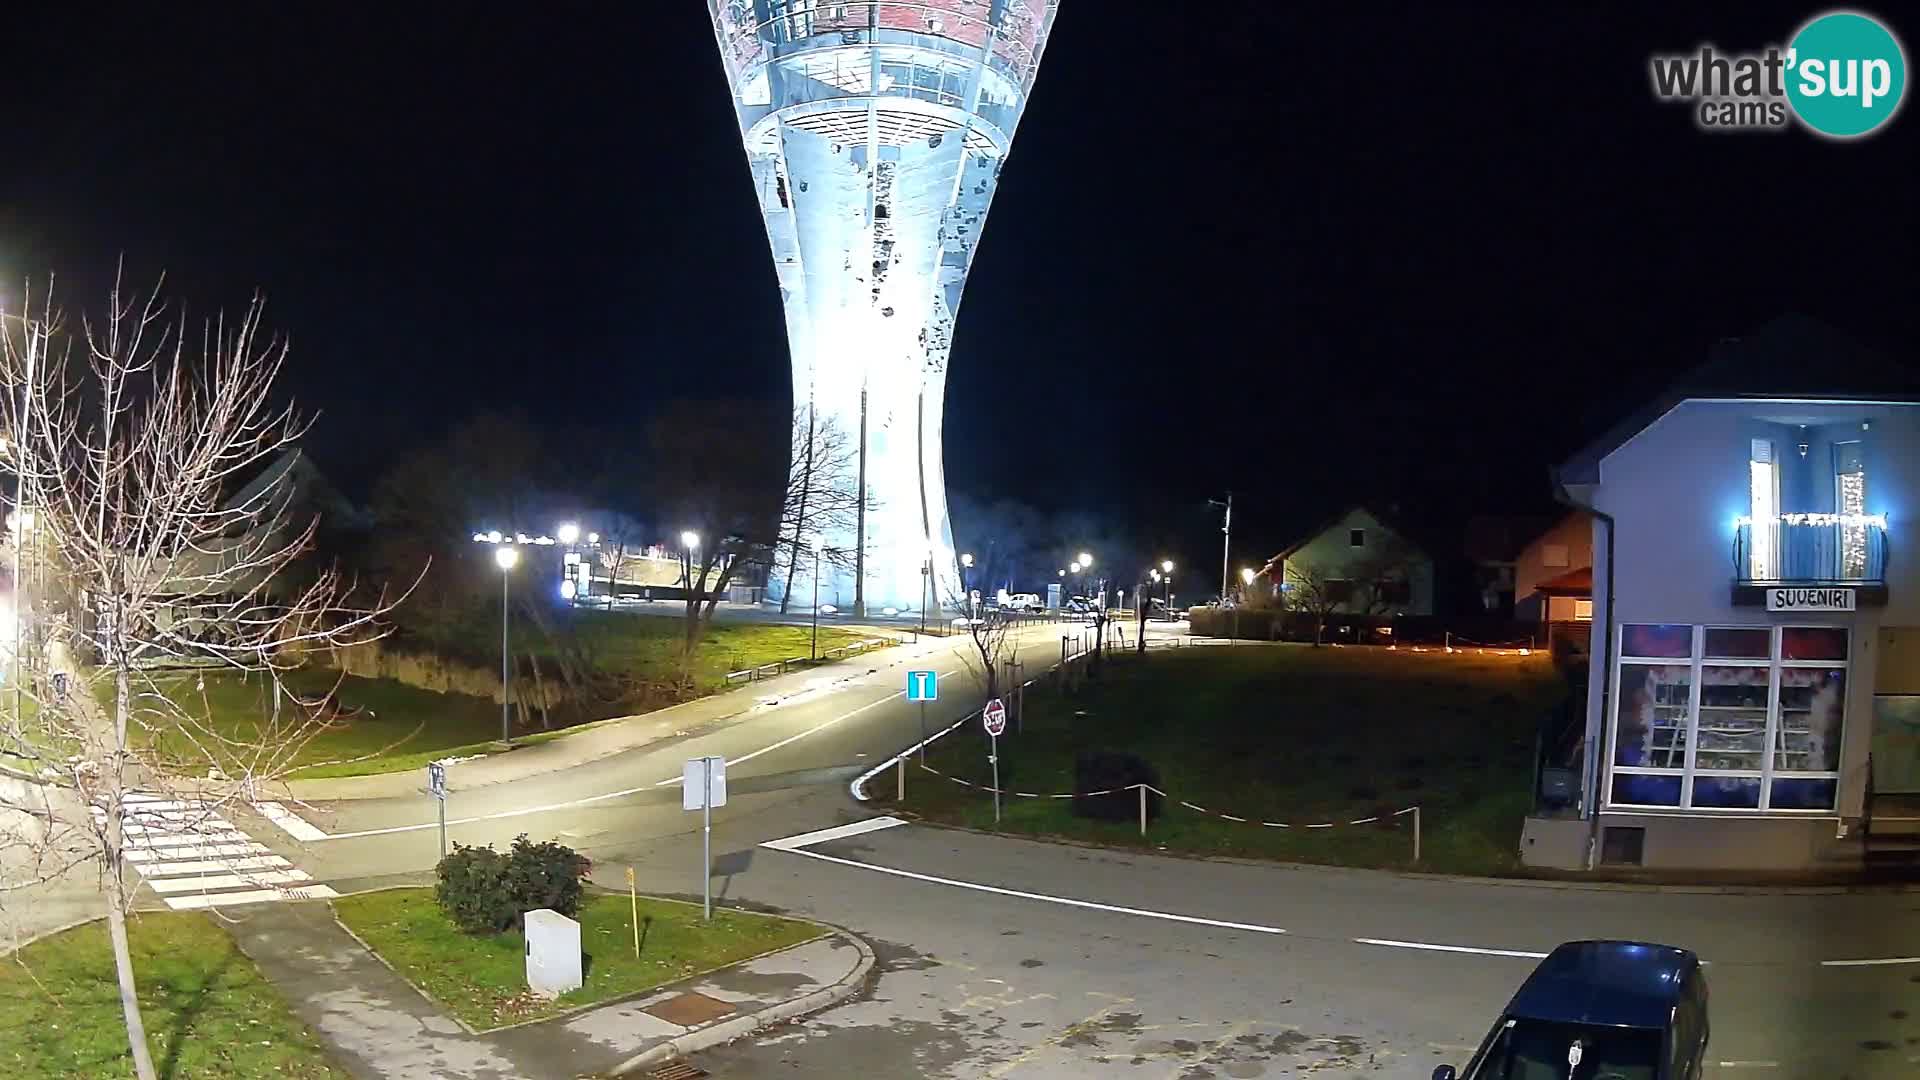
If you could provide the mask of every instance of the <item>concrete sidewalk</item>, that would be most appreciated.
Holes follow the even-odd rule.
[[[924,638],[919,642],[882,649],[805,670],[748,683],[736,688],[647,713],[598,721],[570,734],[459,764],[459,784],[464,791],[558,771],[687,734],[700,731],[776,706],[800,694],[829,691],[851,681],[923,658],[952,644],[950,639]],[[366,776],[287,781],[285,786],[293,802],[322,802],[401,798],[421,795],[424,784],[422,769]]]
[[[342,1065],[356,1077],[465,1080],[564,1080],[572,1077],[617,1075],[737,1038],[763,1027],[843,1001],[863,989],[874,961],[870,948],[849,935],[839,934],[677,983],[643,996],[540,1022],[477,1035],[442,1013],[398,974],[374,957],[335,921],[329,904],[272,904],[248,909],[229,928],[240,946],[287,998],[294,1011],[319,1034]]]

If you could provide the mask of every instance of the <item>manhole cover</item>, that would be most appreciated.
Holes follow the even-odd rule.
[[[644,1011],[661,1019],[685,1027],[694,1027],[726,1016],[736,1011],[733,1005],[697,992],[686,992],[646,1008]]]
[[[684,1061],[675,1061],[655,1069],[648,1073],[649,1080],[699,1080],[710,1074]]]

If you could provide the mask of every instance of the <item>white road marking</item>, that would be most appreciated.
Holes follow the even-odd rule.
[[[123,854],[127,860],[137,864],[167,862],[179,859],[203,859],[270,854],[257,843],[250,841],[246,843],[232,844],[199,845],[181,848],[157,849],[128,847]]]
[[[1437,952],[1533,959],[1544,959],[1549,953],[1514,950],[1505,950],[1415,942],[1386,939],[1354,938],[1355,943],[1378,946]]]
[[[780,850],[792,850],[838,839],[842,839],[905,824],[903,820],[887,816],[883,816],[767,842],[760,846]]]
[[[278,802],[267,801],[254,804],[255,808],[267,819],[297,840],[307,842],[327,839],[327,834]]]
[[[1724,1068],[1780,1068],[1780,1063],[1776,1061],[1757,1061],[1717,1061],[1718,1066]]]
[[[311,883],[312,877],[215,814],[214,804],[173,802],[155,797],[129,797],[128,820],[142,823],[126,825],[124,855],[148,885],[171,909],[184,910],[338,896],[332,889]],[[95,806],[92,813],[97,823],[106,821],[105,808]],[[180,811],[146,809],[162,805],[182,806]]]
[[[476,816],[448,819],[446,825],[450,826],[497,820],[575,808],[682,783],[683,777],[675,776],[650,785],[628,788],[579,799]],[[731,767],[781,748],[807,736],[904,695],[904,691],[899,691],[771,745],[738,758],[729,758],[727,764]],[[322,838],[328,840],[352,839],[419,831],[439,828],[438,820],[417,824],[326,834]]]
[[[1895,957],[1893,958],[1858,959],[1829,960],[1820,962],[1822,967],[1853,967],[1920,964],[1920,957]]]
[[[299,870],[271,870],[254,873],[174,877],[147,880],[147,884],[158,893],[211,892],[246,887],[253,887],[311,881],[311,875]]]
[[[265,889],[234,893],[214,893],[167,897],[169,907],[179,910],[201,909],[257,903],[338,898],[338,893],[325,885],[310,885],[286,889]]]
[[[1276,935],[1286,934],[1282,928],[1121,906],[1011,889],[954,879],[945,878],[840,858],[800,848],[785,849],[792,854],[822,861],[933,884],[1083,909],[1095,910],[1182,923]]]
[[[175,875],[191,875],[230,871],[265,870],[283,869],[291,866],[289,861],[278,855],[238,857],[209,860],[178,862],[170,861],[156,862],[142,871],[144,877],[153,878]]]
[[[195,832],[175,833],[160,833],[145,835],[128,835],[128,845],[152,849],[167,847],[200,846],[239,842],[250,839],[235,829],[221,832],[199,833]]]

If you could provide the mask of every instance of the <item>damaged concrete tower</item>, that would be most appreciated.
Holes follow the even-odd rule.
[[[824,571],[819,601],[856,614],[932,610],[961,596],[944,491],[942,429],[944,382],[955,317],[976,246],[1057,10],[1058,0],[708,0],[781,286],[790,346],[797,423],[831,421],[855,443],[866,505],[846,535],[826,535],[823,542],[858,564],[858,570]],[[800,560],[792,597],[802,610],[812,603],[811,559]],[[788,577],[775,573],[771,591],[778,600]]]

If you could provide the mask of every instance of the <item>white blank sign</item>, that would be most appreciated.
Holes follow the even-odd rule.
[[[683,775],[683,810],[698,810],[709,806],[717,808],[726,805],[725,762],[724,757],[713,756],[689,760],[685,763]]]

